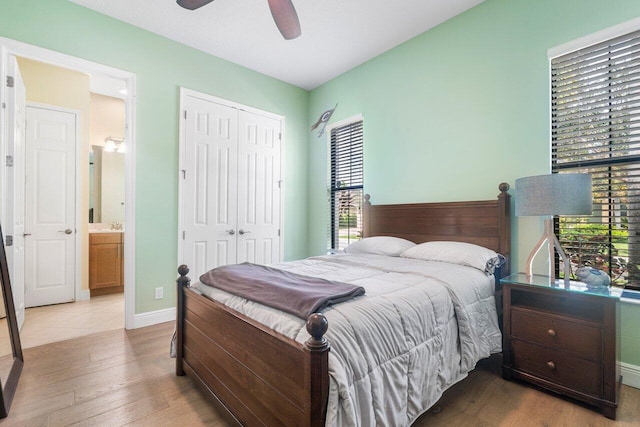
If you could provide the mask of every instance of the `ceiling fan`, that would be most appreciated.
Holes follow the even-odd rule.
[[[301,35],[301,29],[297,13],[291,0],[267,0],[274,20],[283,37],[287,40],[293,39]],[[189,10],[195,10],[213,1],[214,0],[177,0],[178,5]]]

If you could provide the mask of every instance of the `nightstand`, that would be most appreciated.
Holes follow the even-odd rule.
[[[508,380],[515,378],[529,382],[543,388],[584,402],[600,409],[607,418],[615,419],[621,379],[617,362],[619,354],[619,343],[617,326],[619,314],[618,305],[622,289],[612,288],[599,291],[588,290],[585,284],[573,281],[567,288],[562,281],[551,283],[549,277],[535,275],[528,277],[520,272],[501,279],[503,290],[503,377]]]

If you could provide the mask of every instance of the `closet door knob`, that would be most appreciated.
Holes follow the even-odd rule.
[[[241,235],[252,233],[250,231],[246,231],[242,229],[241,229],[237,232]]]
[[[235,234],[235,230],[231,229],[230,230],[226,230],[226,233],[230,234],[228,235],[233,235]]]

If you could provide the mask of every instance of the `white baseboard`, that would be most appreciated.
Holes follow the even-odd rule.
[[[90,300],[90,290],[80,290],[79,292],[78,290],[76,301],[86,301]]]
[[[622,362],[618,362],[620,368],[620,372],[623,378],[623,384],[636,388],[640,389],[640,366],[630,364]]]
[[[176,311],[175,307],[165,309],[148,312],[134,315],[134,322],[133,329],[144,327],[167,322],[171,321],[175,321],[176,317]]]

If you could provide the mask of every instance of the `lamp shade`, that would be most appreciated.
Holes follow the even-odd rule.
[[[592,215],[592,192],[591,175],[586,173],[568,173],[566,174],[553,174],[534,176],[517,179],[515,183],[515,210],[516,216],[542,216],[565,215]]]

